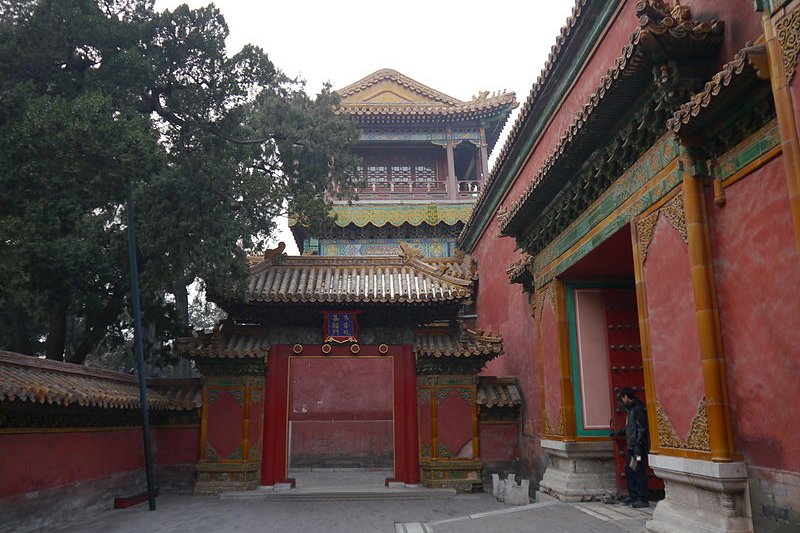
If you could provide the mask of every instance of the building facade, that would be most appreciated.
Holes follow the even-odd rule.
[[[459,101],[392,70],[381,70],[343,89],[340,112],[352,118],[362,133],[354,152],[360,157],[355,198],[333,204],[334,223],[322,234],[312,234],[295,222],[292,227],[303,256],[286,257],[281,247],[251,261],[249,291],[240,299],[220,302],[229,315],[213,332],[176,341],[178,351],[194,360],[204,379],[200,451],[195,492],[200,493],[295,483],[290,472],[300,468],[381,468],[393,471],[389,482],[471,490],[482,483],[481,432],[492,464],[512,462],[514,450],[505,440],[516,441],[516,413],[520,400],[513,380],[490,380],[481,386],[477,375],[486,362],[502,354],[502,338],[467,328],[461,318],[472,303],[477,277],[475,260],[455,249],[455,240],[470,212],[487,169],[487,156],[515,103],[514,94],[481,94],[469,102]]]
[[[519,451],[525,469],[539,481],[540,489],[566,501],[590,499],[621,489],[619,444],[607,435],[624,423],[614,398],[621,387],[634,387],[647,406],[651,447],[648,464],[667,489],[647,527],[652,531],[794,531],[800,523],[800,448],[787,431],[797,419],[800,269],[797,140],[796,42],[800,15],[795,2],[702,1],[578,1],[491,172],[457,244],[482,265],[477,300],[478,325],[503,335],[506,355],[488,364],[490,373],[516,376],[525,401]],[[503,259],[508,270],[487,267]]]

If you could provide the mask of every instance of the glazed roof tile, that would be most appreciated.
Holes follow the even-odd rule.
[[[521,405],[522,399],[516,384],[516,378],[512,377],[480,377],[478,382],[477,393],[477,404],[486,408],[499,407],[512,407]]]
[[[183,356],[193,358],[240,359],[251,358],[255,359],[267,357],[270,346],[268,339],[264,334],[263,328],[236,325],[227,322],[223,322],[215,327],[211,332],[197,331],[194,336],[176,339],[175,344],[176,351]]]
[[[482,91],[468,101],[462,101],[433,89],[392,69],[382,69],[336,92],[342,97],[338,112],[350,116],[360,124],[398,125],[403,124],[449,123],[471,121],[483,119],[486,130],[486,138],[490,150],[493,148],[512,110],[518,106],[514,92],[497,92],[491,94],[487,91]],[[398,98],[388,101],[376,100],[370,90],[381,84],[386,85],[386,81],[413,96],[410,100]]]
[[[506,228],[569,144],[581,130],[585,131],[592,114],[607,94],[614,91],[618,81],[626,77],[626,70],[631,71],[638,67],[641,60],[636,56],[643,41],[651,41],[650,36],[665,36],[677,42],[684,41],[690,46],[694,43],[711,39],[720,39],[725,24],[719,21],[692,21],[687,7],[677,4],[671,8],[662,0],[642,0],[636,4],[639,26],[631,37],[631,42],[623,48],[621,56],[601,79],[595,92],[590,95],[572,123],[562,135],[557,145],[541,166],[532,182],[501,220],[501,233]],[[542,71],[533,86],[479,194],[473,211],[462,232],[462,237],[469,230],[486,199],[486,194],[511,155],[512,148],[522,142],[521,137],[526,124],[533,118],[532,112],[539,102],[541,93],[551,82],[555,65],[563,60],[563,50],[587,5],[588,0],[576,0],[572,12],[556,41]]]
[[[485,201],[487,192],[491,187],[497,176],[501,167],[505,164],[512,147],[520,141],[519,137],[525,124],[532,118],[532,109],[539,100],[539,96],[546,84],[550,82],[552,71],[557,62],[561,60],[562,52],[579,19],[588,0],[576,0],[572,10],[572,14],[567,20],[556,39],[556,43],[552,47],[544,66],[521,108],[491,169],[481,188],[473,211],[463,230],[462,235],[467,231],[473,220]]]
[[[18,401],[65,406],[73,405],[106,409],[138,409],[140,405],[138,382],[136,376],[74,364],[48,360],[0,350],[0,401]],[[187,410],[196,407],[196,397],[200,384],[195,380],[182,380],[183,384],[173,383],[164,389],[148,386],[148,401],[150,408],[168,410]]]
[[[492,358],[503,354],[503,342],[502,337],[489,335],[462,327],[457,328],[429,328],[416,333],[415,352],[417,357],[430,357],[434,358],[449,357],[487,357]]]
[[[431,88],[423,84],[392,69],[381,69],[337,91],[344,98],[356,98],[359,93],[373,86],[382,81],[390,80],[430,99],[444,104],[457,105],[464,103],[462,101]]]
[[[580,164],[585,158],[578,156],[568,157],[567,153],[580,141],[588,146],[579,148],[588,151],[608,135],[606,116],[598,118],[599,111],[604,109],[606,115],[616,116],[623,109],[637,96],[636,90],[644,79],[651,83],[652,75],[649,68],[644,69],[649,48],[663,55],[666,42],[685,55],[690,55],[698,42],[707,40],[719,43],[725,26],[721,21],[696,21],[691,19],[687,8],[678,4],[669,10],[661,0],[648,0],[637,4],[639,26],[612,66],[601,79],[595,91],[588,96],[584,104],[548,156],[541,165],[528,186],[509,209],[500,222],[500,232],[508,235],[508,228],[519,222],[517,218],[521,210],[548,179],[554,168],[564,160],[569,164]],[[666,41],[658,40],[662,35]]]
[[[287,256],[268,252],[262,261],[251,264],[247,300],[251,303],[406,303],[412,304],[461,300],[471,297],[476,273],[474,261],[468,256],[434,259],[427,259],[406,243],[401,243],[402,254],[397,256],[361,257],[329,256]]]
[[[738,52],[733,60],[729,62],[705,84],[704,89],[696,94],[679,108],[667,122],[667,128],[677,134],[691,133],[705,124],[711,122],[720,115],[728,112],[735,101],[752,97],[755,87],[760,85],[765,88],[769,85],[765,80],[768,76],[759,76],[758,70],[751,59],[751,53],[761,58],[765,53],[764,45],[758,46],[748,46]]]

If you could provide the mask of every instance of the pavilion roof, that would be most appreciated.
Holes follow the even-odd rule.
[[[513,407],[521,405],[522,399],[516,383],[516,377],[510,377],[480,376],[477,389],[477,405],[488,408],[499,407]]]
[[[496,92],[491,94],[487,91],[482,91],[468,101],[462,101],[427,86],[392,69],[381,69],[337,91],[342,98],[339,112],[354,117],[360,124],[398,124],[447,123],[480,120],[487,120],[494,123],[487,125],[487,138],[491,150],[512,109],[517,106],[515,92]]]
[[[264,358],[268,353],[270,344],[263,328],[257,326],[237,325],[228,321],[224,321],[215,326],[211,332],[197,331],[193,337],[180,338],[175,340],[175,350],[183,356],[193,358],[229,359]]]
[[[724,65],[705,85],[703,90],[693,95],[691,99],[680,107],[667,122],[667,128],[679,135],[696,135],[714,125],[727,122],[733,114],[730,110],[740,107],[742,102],[754,99],[759,90],[766,93],[769,88],[769,72],[766,63],[766,52],[764,44],[756,46],[749,46],[739,51],[732,60]]]
[[[17,401],[65,406],[73,405],[106,409],[138,409],[140,404],[137,376],[107,370],[85,367],[81,365],[49,360],[0,350],[0,401]],[[200,381],[195,379],[175,380],[148,380],[148,403],[151,409],[170,410],[190,410],[199,406]]]
[[[452,357],[468,358],[473,357],[493,358],[503,353],[503,339],[499,336],[493,336],[480,331],[474,331],[461,325],[457,328],[447,327],[433,327],[424,329],[416,333],[415,348],[415,353],[418,358],[425,357],[431,358]]]
[[[429,259],[406,243],[401,243],[402,253],[398,256],[286,256],[278,251],[268,251],[264,257],[251,260],[249,284],[245,302],[252,304],[358,303],[365,304],[414,304],[466,300],[472,296],[474,282],[477,275],[475,263],[470,256]]]

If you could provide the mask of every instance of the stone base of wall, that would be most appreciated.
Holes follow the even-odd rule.
[[[760,533],[792,533],[800,531],[800,473],[758,467],[748,466],[747,471],[748,477],[751,513],[754,529]]]
[[[195,463],[189,464],[161,465],[155,465],[155,475],[156,483],[160,494],[192,494],[194,489],[195,475]]]
[[[608,441],[566,442],[542,439],[541,444],[542,450],[548,455],[548,466],[539,485],[539,490],[565,502],[574,502],[598,500],[604,496],[616,493],[616,486],[613,442]]]
[[[225,463],[215,462],[201,462],[196,465],[196,479],[194,484],[193,495],[215,495],[227,492],[249,490],[257,488],[260,483],[260,462]]]
[[[420,462],[421,470],[421,481],[424,486],[430,488],[451,488],[461,492],[470,492],[482,489],[481,471],[482,465],[481,461],[466,461],[428,460]]]
[[[648,462],[656,475],[664,480],[666,498],[657,504],[653,514],[653,520],[647,522],[647,530],[654,533],[753,533],[752,525],[748,514],[745,493],[747,485],[746,465],[740,462],[723,463],[651,454]]]
[[[59,487],[25,494],[0,500],[0,533],[24,533],[36,531],[48,531],[53,529],[94,519],[100,511],[111,509],[115,498],[141,493],[146,490],[146,482],[144,468],[133,471],[119,473],[103,478],[73,483]]]

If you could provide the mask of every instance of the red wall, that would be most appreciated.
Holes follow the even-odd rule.
[[[61,486],[80,481],[100,478],[143,467],[144,461],[141,430],[136,428],[122,430],[46,433],[5,434],[0,436],[0,469],[3,481],[0,485],[0,498]]]
[[[0,435],[0,469],[3,481],[0,485],[0,498],[8,497],[105,477],[145,467],[141,428],[90,431],[44,432],[9,434]],[[198,460],[199,429],[195,427],[180,428],[154,428],[152,432],[154,457],[154,463],[164,465],[193,463]]]
[[[786,181],[783,171],[783,161],[780,156],[755,173],[725,189],[727,201],[723,208],[708,206],[712,230],[712,244],[730,399],[737,447],[753,465],[800,472],[800,440],[796,435],[800,412],[800,313],[800,260],[795,245]]]
[[[518,424],[515,422],[507,423],[479,423],[479,435],[480,455],[482,462],[487,463],[505,461],[511,461],[519,459],[519,445]]]
[[[199,460],[199,426],[191,427],[158,427],[152,428],[154,463],[161,465],[167,465],[195,463]]]
[[[393,454],[393,403],[392,358],[324,358],[295,358],[290,359],[290,384],[291,466],[391,466]]]
[[[494,218],[473,253],[476,258],[480,275],[476,307],[478,328],[503,335],[504,354],[488,363],[483,375],[504,376],[515,376],[522,397],[524,401],[521,416],[521,430],[520,453],[523,457],[523,466],[530,470],[541,461],[541,451],[536,436],[541,433],[540,409],[541,387],[541,375],[538,363],[536,327],[528,304],[528,295],[523,291],[522,285],[510,285],[504,268],[519,258],[513,239],[499,239],[494,237],[497,233],[497,223]]]
[[[658,220],[644,265],[650,336],[650,344],[655,392],[679,437],[685,440],[691,429],[691,424],[698,411],[698,406],[704,394],[699,341],[689,259],[688,246],[663,215]]]

